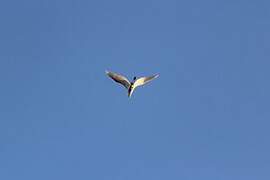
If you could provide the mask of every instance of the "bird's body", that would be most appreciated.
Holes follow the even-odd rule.
[[[141,86],[149,82],[155,78],[156,78],[160,75],[156,75],[148,77],[143,77],[136,79],[138,78],[134,77],[132,82],[131,82],[125,77],[119,74],[112,72],[106,71],[106,74],[116,82],[122,84],[128,91],[128,97],[132,97],[131,96],[135,89],[136,88],[139,86]]]
[[[128,96],[129,98],[132,94],[134,90],[134,86],[132,82],[128,90]]]

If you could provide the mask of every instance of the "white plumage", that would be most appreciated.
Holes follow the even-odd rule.
[[[136,77],[134,77],[133,82],[130,82],[127,78],[122,75],[113,72],[107,71],[106,70],[106,74],[112,79],[116,82],[122,84],[128,91],[128,97],[131,97],[132,94],[135,89],[136,88],[140,86],[144,85],[149,82],[158,77],[160,75],[155,75],[147,77],[143,77],[136,79]]]

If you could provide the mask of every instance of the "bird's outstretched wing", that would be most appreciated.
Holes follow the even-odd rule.
[[[119,74],[113,72],[105,71],[107,75],[111,78],[116,82],[122,84],[125,88],[129,89],[130,85],[130,84],[129,80],[125,77]]]
[[[155,75],[147,77],[142,77],[136,80],[134,84],[134,88],[136,88],[136,87],[144,85],[149,82],[158,77],[160,75],[156,74],[158,75]]]

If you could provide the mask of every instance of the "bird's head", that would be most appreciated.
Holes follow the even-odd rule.
[[[135,75],[133,79],[135,81],[137,78]]]

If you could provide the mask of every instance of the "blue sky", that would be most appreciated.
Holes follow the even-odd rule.
[[[148,0],[126,1],[85,0],[79,1],[64,0],[48,1],[35,0],[21,1],[4,1],[0,2],[0,83],[0,179],[11,180],[83,179],[104,180],[131,180],[168,179],[172,180],[187,179],[224,180],[253,179],[268,180],[270,176],[270,138],[269,84],[270,70],[270,5],[269,1],[231,1],[196,0],[188,1],[152,1]],[[110,80],[105,74],[104,70],[112,70],[125,75],[129,78],[159,73],[160,77],[144,87],[136,90],[131,99],[127,98],[126,90]]]

